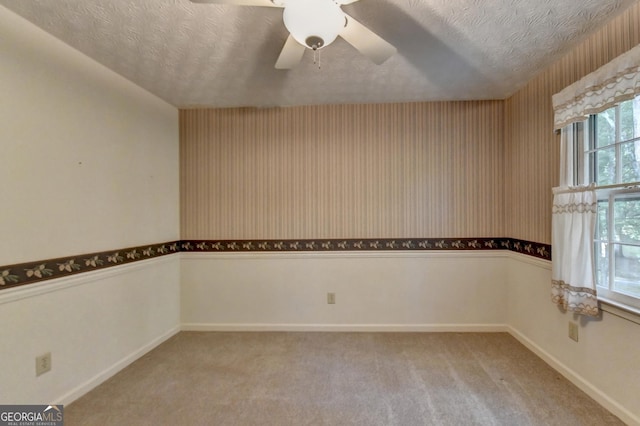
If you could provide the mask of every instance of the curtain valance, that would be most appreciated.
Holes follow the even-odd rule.
[[[558,130],[572,123],[584,120],[591,114],[601,112],[625,100],[631,99],[640,92],[640,44],[610,62],[554,95],[553,95],[554,121],[554,129]]]

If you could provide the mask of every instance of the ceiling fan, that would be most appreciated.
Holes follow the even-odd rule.
[[[221,4],[243,6],[275,7],[284,9],[283,16],[284,24],[290,34],[284,45],[275,65],[276,69],[289,69],[295,67],[302,59],[305,49],[310,49],[316,51],[329,45],[339,36],[345,40],[376,64],[381,64],[396,52],[396,48],[343,11],[340,6],[353,3],[359,0],[190,0],[195,3]]]

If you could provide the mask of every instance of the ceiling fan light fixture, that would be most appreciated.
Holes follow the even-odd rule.
[[[316,50],[324,46],[324,41],[321,37],[312,35],[312,36],[307,37],[305,40],[305,45],[309,47],[313,50]]]
[[[296,41],[302,45],[314,50],[322,48],[330,44],[334,41],[344,28],[346,23],[346,17],[340,6],[333,0],[295,0],[286,3],[283,14],[283,18],[285,26]]]

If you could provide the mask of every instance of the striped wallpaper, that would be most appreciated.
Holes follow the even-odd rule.
[[[505,200],[507,207],[506,224],[506,236],[542,243],[551,243],[551,220],[552,198],[551,188],[558,185],[559,163],[559,138],[553,131],[552,95],[640,43],[640,2],[635,5],[603,27],[534,79],[505,102],[505,144],[506,152],[505,175]]]
[[[504,216],[503,211],[503,101],[480,101],[402,104],[316,106],[264,109],[181,110],[181,239],[353,238],[498,237],[503,235]]]
[[[445,102],[405,104],[317,106],[264,109],[181,110],[181,239],[250,239],[507,237],[547,244],[551,238],[551,188],[557,184],[559,162],[558,137],[553,132],[552,95],[640,42],[640,6],[639,2],[584,41],[506,101]]]

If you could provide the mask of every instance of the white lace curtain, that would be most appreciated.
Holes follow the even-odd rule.
[[[640,93],[640,45],[635,47],[553,96],[554,118],[554,129],[559,130],[570,124],[586,119],[589,115],[601,112],[625,100],[631,99]]]
[[[553,250],[552,273],[552,301],[566,310],[584,315],[597,316],[599,312],[596,290],[595,275],[593,259],[594,243],[593,239],[596,219],[597,200],[594,188],[590,186],[567,188],[554,188],[554,197],[552,221],[552,244]]]

